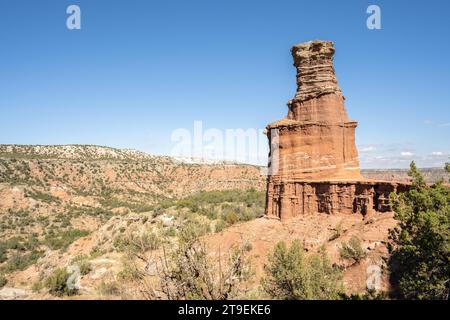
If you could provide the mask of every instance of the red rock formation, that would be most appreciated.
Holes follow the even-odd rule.
[[[337,213],[348,213],[357,212],[365,214],[375,211],[390,211],[387,198],[390,192],[397,190],[398,184],[364,181],[360,173],[358,154],[355,142],[355,130],[357,122],[350,120],[345,109],[344,100],[335,75],[333,64],[334,47],[332,42],[324,41],[314,41],[294,46],[291,50],[297,72],[297,91],[294,98],[288,102],[289,111],[287,117],[266,126],[271,149],[270,173],[267,183],[267,198],[266,213],[267,217],[288,218],[301,214],[318,212]],[[402,190],[404,185],[399,185]]]
[[[272,218],[277,218],[288,219],[303,214],[319,213],[338,214],[346,214],[359,213],[365,216],[375,212],[387,212],[391,211],[389,199],[390,192],[402,192],[408,189],[408,183],[397,183],[391,182],[362,180],[358,181],[330,181],[324,180],[322,181],[269,181],[267,188],[267,193],[266,216]]]
[[[279,152],[279,161],[276,175],[285,179],[361,179],[357,150],[355,144],[355,129],[358,123],[349,119],[344,106],[344,99],[342,95],[335,76],[333,65],[334,48],[332,42],[313,41],[304,44],[296,45],[291,50],[297,70],[297,91],[294,99],[288,102],[289,111],[287,117],[268,126],[269,140],[274,131],[278,134]]]

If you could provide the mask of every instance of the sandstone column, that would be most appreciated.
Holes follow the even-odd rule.
[[[334,47],[332,42],[326,41],[313,41],[293,46],[291,50],[297,72],[297,90],[293,99],[288,102],[288,116],[267,126],[268,138],[271,143],[272,137],[277,137],[277,150],[271,150],[271,154],[278,153],[277,167],[268,178],[268,190],[295,190],[295,184],[299,182],[331,180],[348,181],[362,179],[360,172],[357,148],[355,144],[355,130],[357,122],[350,120],[345,109],[343,97],[336,78],[333,63]],[[282,199],[280,207],[276,211],[266,207],[266,213],[277,212],[281,216],[291,217],[296,215],[286,199],[289,195],[283,194],[271,194]],[[276,201],[268,201],[267,204],[276,205]],[[292,195],[299,197],[303,195]]]

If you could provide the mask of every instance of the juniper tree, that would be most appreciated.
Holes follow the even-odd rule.
[[[440,181],[432,186],[427,186],[423,177],[417,169],[416,165],[412,161],[409,174],[412,178],[412,184],[410,190],[402,194],[393,196],[393,202],[395,214],[395,218],[399,220],[399,225],[390,231],[391,242],[389,247],[391,254],[389,265],[391,273],[391,281],[397,296],[404,299],[448,299],[450,288],[450,188]]]

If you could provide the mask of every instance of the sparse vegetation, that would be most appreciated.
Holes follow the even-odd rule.
[[[342,221],[338,223],[334,229],[332,234],[329,239],[329,241],[332,241],[337,239],[343,235],[344,231],[342,224]]]
[[[0,274],[0,289],[4,287],[7,283],[7,281],[6,277],[2,274]]]
[[[117,282],[115,281],[102,281],[98,287],[97,289],[102,296],[119,296],[121,292],[120,293],[120,288]]]
[[[78,256],[74,259],[72,260],[72,264],[74,264],[79,267],[80,271],[80,273],[82,276],[86,275],[92,271],[92,265],[90,261],[89,262],[89,257],[82,255],[83,256]]]
[[[80,230],[74,229],[60,232],[55,234],[50,234],[45,237],[45,244],[53,250],[65,249],[76,240],[79,238],[87,236],[89,232],[85,230]]]
[[[229,226],[239,222],[248,221],[263,216],[265,203],[265,193],[254,189],[247,190],[229,190],[219,191],[201,192],[172,203],[166,202],[163,204],[167,207],[174,205],[179,209],[188,208],[190,212],[205,216],[211,220],[220,220],[219,224],[223,226]]]
[[[33,250],[32,252],[26,253],[20,253],[18,252],[12,255],[7,261],[5,265],[0,268],[0,271],[7,273],[24,270],[33,264],[43,255],[43,251]]]
[[[238,285],[248,277],[249,271],[244,258],[244,249],[240,248],[233,251],[225,262],[220,261],[223,257],[214,258],[208,250],[205,244],[200,241],[196,240],[188,242],[181,243],[178,249],[171,254],[170,259],[164,259],[160,269],[161,275],[161,288],[167,299],[174,300],[184,299],[207,300],[226,300],[235,297]]]
[[[57,198],[49,194],[38,191],[32,191],[28,192],[27,195],[25,195],[35,200],[44,202],[46,203],[59,202],[61,201]]]
[[[144,253],[151,250],[155,250],[159,248],[162,242],[162,240],[155,232],[150,230],[148,230],[141,232],[129,232],[125,234],[119,234],[114,241],[114,245],[118,250],[123,251],[130,251],[134,253]]]
[[[265,267],[266,276],[262,281],[263,290],[273,299],[292,300],[320,300],[339,299],[342,294],[342,282],[341,284],[342,272],[337,267],[333,266],[322,249],[320,253],[307,256],[298,241],[294,241],[289,248],[284,242],[279,242],[275,247],[273,253],[269,256],[268,263]]]
[[[110,209],[113,208],[128,208],[130,211],[139,213],[148,212],[153,210],[154,207],[155,206],[140,202],[132,202],[115,199],[111,197],[109,197],[100,200],[101,205],[105,207]]]
[[[375,290],[371,290],[367,289],[366,293],[360,294],[355,294],[347,295],[343,294],[342,297],[343,300],[387,300],[388,296],[383,292],[378,292]]]
[[[6,249],[3,245],[3,243],[0,243],[0,264],[6,261],[7,259]]]
[[[223,231],[226,227],[227,226],[224,220],[221,219],[217,221],[215,225],[215,232],[219,232]]]
[[[97,154],[94,146],[61,147],[64,151],[63,155],[43,146],[42,154],[27,157],[26,152],[35,152],[33,147],[25,151],[18,148],[6,156],[0,147],[0,181],[10,190],[14,189],[14,199],[18,199],[18,204],[0,213],[0,273],[14,272],[25,269],[34,263],[42,273],[42,278],[32,286],[37,291],[47,288],[55,296],[76,295],[76,291],[67,289],[67,269],[58,269],[48,278],[47,257],[61,257],[72,252],[62,252],[75,241],[101,228],[101,232],[80,245],[94,245],[92,252],[68,261],[80,268],[81,275],[87,275],[97,263],[106,264],[110,261],[126,259],[130,262],[118,276],[120,281],[102,280],[97,292],[106,296],[120,296],[126,292],[121,281],[145,280],[153,298],[212,299],[228,299],[255,296],[266,298],[270,296],[279,299],[324,299],[345,298],[341,293],[341,271],[330,263],[324,252],[295,254],[291,246],[272,254],[272,264],[276,262],[293,286],[291,291],[283,287],[282,274],[267,266],[263,292],[255,289],[249,296],[244,289],[250,272],[245,257],[247,251],[260,255],[259,246],[255,251],[249,242],[231,252],[212,252],[203,241],[210,237],[209,233],[222,231],[231,226],[260,217],[264,214],[265,196],[263,191],[245,188],[254,185],[260,188],[256,168],[249,166],[226,167],[194,165],[174,162],[169,158],[152,157],[106,149]],[[342,237],[345,231],[340,222],[330,233],[330,241]],[[234,185],[215,178],[221,169],[228,175],[232,170],[231,178],[238,182]],[[37,262],[44,252],[49,249],[62,251],[54,252]],[[346,245],[352,250],[356,248],[350,240]],[[237,189],[206,191],[200,190],[225,189],[231,186]],[[160,257],[162,251],[166,253],[162,261]],[[82,281],[89,281],[90,277],[84,277]],[[373,296],[361,296],[362,300]],[[34,206],[25,206],[28,201]],[[300,261],[299,265],[289,260]]]
[[[348,242],[343,244],[340,250],[340,255],[342,259],[352,260],[356,263],[360,263],[367,255],[366,251],[362,248],[361,241],[358,237],[354,236],[352,236]]]
[[[263,192],[259,192],[254,189],[247,190],[228,190],[218,191],[200,192],[191,196],[185,198],[177,202],[178,207],[187,207],[193,209],[193,211],[200,206],[207,204],[239,203],[244,203],[248,207],[252,207],[253,205],[257,205],[264,204],[265,199],[265,195]]]
[[[73,288],[70,288],[69,283],[68,285],[70,275],[65,268],[61,268],[55,270],[50,277],[46,279],[45,286],[49,289],[49,293],[55,296],[61,297],[62,296],[69,296],[77,294],[77,289]]]
[[[40,290],[43,290],[45,286],[45,283],[41,280],[43,279],[41,279],[37,281],[32,284],[32,288],[31,288],[33,292],[38,293],[42,291]]]
[[[209,222],[203,220],[199,217],[189,216],[184,222],[180,229],[179,233],[179,237],[182,242],[189,243],[210,232],[211,232],[210,226]]]

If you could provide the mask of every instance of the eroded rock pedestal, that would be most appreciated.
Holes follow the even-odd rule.
[[[291,50],[297,72],[297,91],[294,98],[288,102],[289,111],[287,117],[266,126],[271,149],[267,185],[266,216],[285,219],[298,215],[317,212],[336,213],[361,213],[365,215],[374,211],[390,211],[388,198],[391,192],[405,189],[405,185],[387,182],[377,182],[364,180],[360,172],[358,154],[355,142],[355,130],[358,122],[350,120],[345,109],[343,97],[336,78],[333,65],[334,47],[332,42],[324,41],[313,41],[293,46]]]

